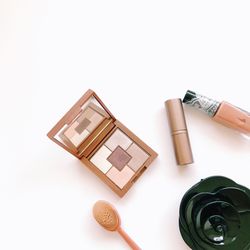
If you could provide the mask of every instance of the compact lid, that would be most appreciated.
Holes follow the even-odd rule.
[[[110,123],[116,119],[93,90],[88,90],[76,103],[63,117],[51,130],[48,134],[47,134],[49,138],[69,152],[79,158],[81,158],[82,150],[81,145],[88,140],[91,136],[99,128],[105,126],[105,124]]]

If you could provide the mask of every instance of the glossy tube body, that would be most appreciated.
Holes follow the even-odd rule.
[[[220,105],[215,115],[212,119],[230,128],[232,128],[246,134],[250,134],[250,114],[227,102],[223,101]]]
[[[229,103],[224,101],[220,103],[215,100],[209,98],[199,94],[196,94],[195,92],[188,90],[183,100],[183,102],[200,110],[204,112],[217,122],[243,133],[250,135],[250,113],[239,108]]]

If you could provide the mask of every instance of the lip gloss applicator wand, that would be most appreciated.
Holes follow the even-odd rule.
[[[183,100],[184,103],[203,111],[204,112],[217,122],[223,125],[241,132],[250,136],[250,113],[235,106],[225,101],[219,102],[202,95],[196,93],[192,91],[188,90]]]

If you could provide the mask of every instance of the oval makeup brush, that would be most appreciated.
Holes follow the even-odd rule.
[[[93,215],[97,222],[104,228],[109,231],[117,231],[123,238],[133,250],[141,250],[141,249],[128,235],[121,227],[121,222],[120,217],[117,211],[112,205],[105,201],[97,201],[94,206],[93,209]]]

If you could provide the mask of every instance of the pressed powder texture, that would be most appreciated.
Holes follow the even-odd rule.
[[[117,129],[109,138],[103,146],[92,156],[91,161],[98,168],[104,173],[106,173],[107,177],[121,189],[127,184],[139,169],[143,167],[143,165],[149,157],[149,155],[137,145],[133,143],[131,139],[122,132],[121,130]]]
[[[48,134],[49,138],[76,157],[89,169],[114,191],[117,194],[122,198],[157,156],[156,152],[149,147],[120,122],[116,119],[97,95],[92,90],[88,90],[76,103],[52,129]]]
[[[120,147],[118,146],[108,158],[108,161],[119,170],[122,170],[129,161],[130,161],[131,157],[127,152]]]
[[[132,140],[129,138],[122,132],[118,129],[113,133],[112,137],[106,141],[105,145],[111,150],[113,150],[118,146],[119,146],[125,150],[132,144]]]
[[[111,168],[107,174],[107,175],[118,187],[122,189],[129,181],[134,175],[135,174],[133,170],[132,170],[127,166],[126,166],[120,171],[114,167]]]
[[[129,153],[131,155],[131,159],[128,163],[128,166],[134,170],[135,171],[137,171],[149,157],[149,155],[134,143],[128,148],[127,153]]]
[[[97,152],[91,159],[91,162],[97,166],[103,173],[106,173],[112,166],[112,165],[107,159],[110,155],[112,152],[106,146],[102,146]]]

